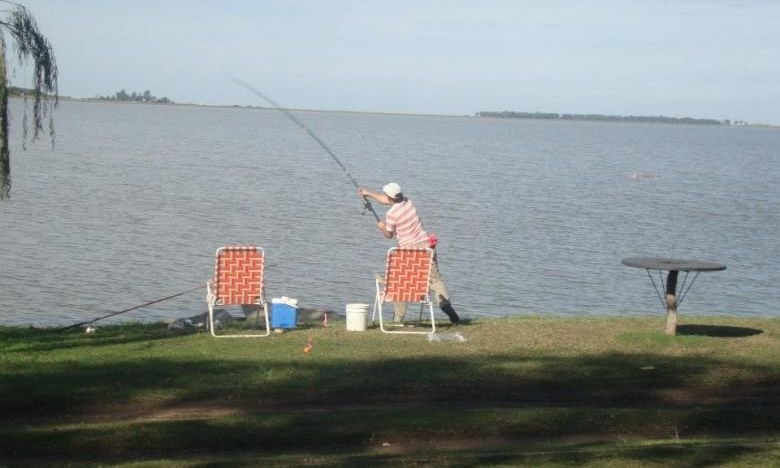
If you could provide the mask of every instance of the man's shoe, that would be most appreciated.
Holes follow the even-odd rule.
[[[448,316],[451,323],[456,324],[460,323],[460,319],[458,315],[455,311],[450,302],[442,296],[440,295],[441,300],[439,306],[442,311]]]

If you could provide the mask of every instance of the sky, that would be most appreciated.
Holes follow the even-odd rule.
[[[288,108],[458,115],[471,115],[480,111],[510,111],[642,115],[726,119],[780,125],[780,0],[653,0],[575,1],[553,0],[524,1],[328,0],[267,1],[257,0],[20,0],[33,14],[42,33],[52,41],[58,65],[60,95],[75,97],[109,96],[122,89],[167,97],[177,102],[222,105],[266,105],[231,80],[231,75],[249,83]],[[18,86],[30,85],[29,67],[13,66],[11,82]]]

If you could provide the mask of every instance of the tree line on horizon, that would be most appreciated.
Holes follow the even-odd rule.
[[[130,95],[123,89],[118,91],[112,96],[97,96],[97,99],[101,100],[116,101],[137,102],[163,104],[173,104],[174,102],[167,97],[156,98],[148,89],[142,93],[138,93],[134,90]]]
[[[484,111],[475,113],[477,117],[509,118],[530,119],[557,120],[576,120],[597,121],[620,122],[662,123],[685,124],[714,125],[748,125],[748,122],[737,120],[733,122],[728,119],[724,120],[692,118],[688,117],[680,118],[661,116],[637,116],[631,115],[627,116],[594,114],[567,114],[536,112],[496,111]]]

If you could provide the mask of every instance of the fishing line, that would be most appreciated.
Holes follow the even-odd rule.
[[[303,130],[325,150],[342,170],[346,175],[355,188],[359,188],[360,186],[353,176],[349,172],[346,167],[329,147],[308,127],[297,118],[288,110],[281,106],[272,99],[249,84],[235,77],[230,76],[234,82],[268,103],[275,109],[281,112]],[[370,211],[379,222],[380,218],[374,209],[368,198],[364,195],[363,199],[364,203],[364,209]]]

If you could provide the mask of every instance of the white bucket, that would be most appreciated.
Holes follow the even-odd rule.
[[[367,315],[369,304],[360,303],[346,304],[346,329],[349,331],[366,331]]]

